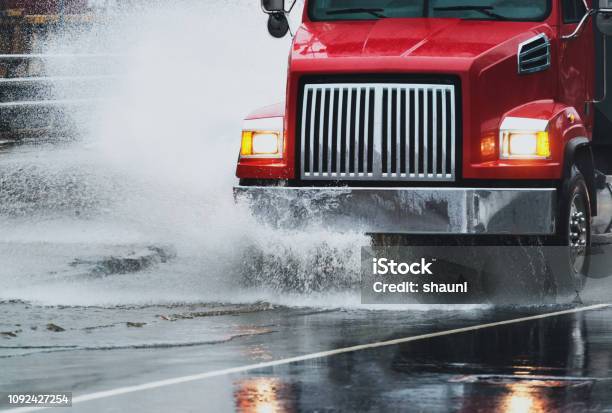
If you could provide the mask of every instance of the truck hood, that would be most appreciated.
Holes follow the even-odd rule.
[[[393,19],[362,21],[322,22],[307,22],[302,25],[296,34],[293,45],[293,56],[297,59],[303,58],[366,57],[370,56],[383,57],[435,57],[472,59],[522,34],[528,33],[543,23],[525,22],[509,22],[430,18],[420,19]]]

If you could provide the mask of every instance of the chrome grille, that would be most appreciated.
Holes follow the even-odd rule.
[[[455,148],[456,142],[455,89],[454,85],[434,84],[306,84],[304,90],[301,114],[300,138],[301,144],[301,178],[307,180],[350,180],[453,181],[455,177]]]

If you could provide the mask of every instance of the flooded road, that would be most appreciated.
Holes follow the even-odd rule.
[[[9,223],[20,230],[3,232],[4,241],[0,245],[3,280],[0,303],[0,390],[5,391],[71,391],[75,399],[74,412],[170,411],[225,411],[260,412],[409,410],[414,411],[573,411],[609,411],[612,370],[612,309],[598,306],[609,302],[610,279],[588,280],[580,307],[567,304],[520,307],[440,305],[362,306],[355,261],[363,239],[360,235],[313,233],[299,235],[269,232],[265,238],[246,237],[239,258],[215,264],[208,252],[178,242],[166,243],[128,231],[129,225],[103,225],[95,219],[60,217],[33,224],[16,216]],[[287,239],[300,241],[301,248],[287,248]],[[343,257],[330,264],[324,257]],[[119,233],[127,243],[117,243]],[[295,277],[293,284],[285,282],[289,276]]]

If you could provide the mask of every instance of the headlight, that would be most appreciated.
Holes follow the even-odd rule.
[[[242,135],[241,156],[246,157],[262,156],[279,157],[282,153],[280,133],[268,131],[243,131]]]
[[[550,159],[551,155],[551,148],[550,144],[549,133],[545,130],[547,125],[545,121],[526,119],[521,122],[521,118],[507,118],[502,125],[500,133],[500,159]]]
[[[282,118],[268,118],[264,119],[246,120],[243,127],[240,154],[242,158],[282,158],[283,154],[283,125]]]

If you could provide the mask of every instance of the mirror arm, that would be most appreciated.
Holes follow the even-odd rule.
[[[587,12],[580,21],[574,32],[568,35],[565,35],[561,37],[564,40],[572,40],[578,38],[582,32],[589,18],[597,13],[597,10],[593,9],[587,9]],[[586,0],[582,0],[585,1],[586,4]]]
[[[582,0],[584,7],[585,5],[585,10],[587,10],[587,11],[591,9],[589,5],[588,4],[587,0]],[[595,1],[597,0],[593,0]]]
[[[293,0],[292,4],[291,5],[287,11],[286,9],[286,13],[290,13],[294,7],[297,1],[298,0]],[[585,1],[587,0],[583,0]]]

